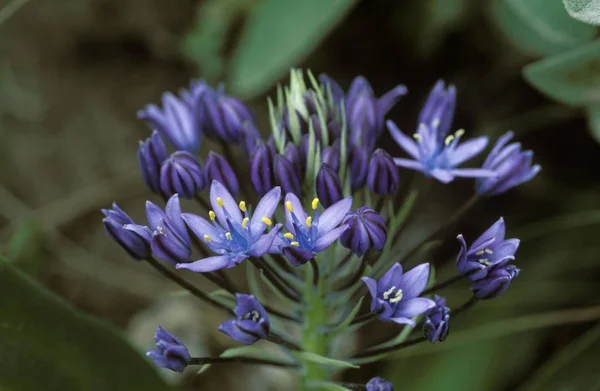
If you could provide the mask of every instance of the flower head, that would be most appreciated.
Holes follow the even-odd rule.
[[[450,309],[446,305],[446,298],[437,295],[434,295],[433,299],[436,305],[425,314],[425,321],[423,327],[424,335],[431,343],[435,343],[436,341],[443,342],[447,337],[449,330]]]
[[[164,161],[167,160],[168,154],[167,149],[165,145],[157,131],[153,131],[152,136],[145,141],[140,141],[137,155],[142,174],[143,179],[149,189],[155,193],[160,194],[160,181],[161,167]]]
[[[394,390],[393,386],[391,382],[387,381],[380,377],[375,377],[371,379],[370,379],[368,383],[366,385],[366,391],[392,391]]]
[[[368,277],[362,277],[362,281],[367,287],[372,298],[371,305],[371,312],[376,312],[380,320],[390,321],[401,324],[407,324],[414,327],[415,323],[411,318],[419,315],[427,311],[435,306],[435,302],[431,299],[418,297],[424,289],[429,279],[429,264],[421,264],[403,274],[402,266],[397,262],[377,281]]]
[[[103,221],[107,234],[129,253],[131,257],[138,260],[148,258],[151,254],[150,242],[152,235],[152,231],[145,227],[137,231],[130,231],[124,227],[127,225],[136,223],[114,202],[111,209],[103,209],[102,212],[105,216]]]
[[[457,258],[457,266],[459,274],[465,275],[469,280],[474,281],[480,280],[486,276],[491,268],[501,266],[516,258],[514,256],[518,248],[520,240],[516,239],[505,239],[505,224],[503,218],[501,218],[496,222],[468,247],[462,235],[457,237],[461,244],[461,249]]]
[[[513,265],[500,265],[491,269],[485,277],[477,281],[472,285],[471,289],[476,297],[480,299],[492,299],[504,293],[509,287],[513,279],[519,275],[520,269]]]
[[[153,130],[157,130],[163,136],[178,150],[186,150],[192,152],[196,152],[200,147],[202,136],[201,126],[202,122],[201,114],[196,99],[193,99],[192,94],[188,93],[183,94],[185,99],[180,99],[168,91],[162,95],[163,110],[153,104],[148,105],[142,110],[138,111],[138,117],[146,122]]]
[[[434,88],[421,112],[420,121],[417,132],[413,136],[414,140],[402,133],[392,121],[387,122],[388,128],[393,138],[404,151],[413,159],[397,158],[393,159],[398,166],[419,171],[444,183],[452,182],[456,176],[463,177],[493,177],[495,172],[485,169],[461,169],[457,166],[479,154],[486,146],[488,141],[487,137],[479,137],[459,144],[461,138],[464,134],[464,130],[459,130],[453,134],[449,134],[454,112],[455,98],[454,86],[449,87],[447,91],[441,81]]]
[[[155,340],[157,349],[146,352],[146,355],[151,358],[158,367],[166,368],[176,372],[183,372],[186,367],[192,359],[186,346],[176,337],[160,326],[158,326],[155,333]]]
[[[253,295],[243,294],[236,294],[237,301],[237,305],[234,311],[237,319],[228,320],[219,326],[219,330],[235,340],[248,345],[252,344],[259,340],[267,337],[269,333],[270,323],[268,315],[265,309]]]
[[[359,257],[369,250],[381,251],[387,239],[387,231],[384,220],[376,211],[365,206],[346,214],[343,223],[350,227],[340,236],[340,241],[343,246],[352,250]]]
[[[478,195],[492,196],[500,194],[510,189],[534,178],[541,169],[540,165],[532,165],[533,152],[529,150],[522,152],[520,143],[515,143],[507,144],[512,138],[514,134],[511,132],[506,132],[496,143],[484,163],[482,168],[494,171],[497,176],[490,178],[479,178],[476,182],[476,191]]]
[[[251,217],[244,201],[237,203],[224,185],[215,180],[211,183],[210,194],[210,201],[213,208],[209,213],[209,220],[194,214],[186,213],[182,216],[190,229],[202,242],[218,255],[198,260],[191,263],[180,263],[175,266],[179,269],[187,269],[197,272],[208,272],[224,268],[230,268],[236,266],[248,257],[259,257],[263,255],[270,249],[274,239],[281,229],[281,224],[274,225],[271,219],[280,200],[281,191],[279,187],[273,188],[262,198]],[[265,233],[266,228],[273,226],[269,232]]]
[[[291,263],[297,266],[305,263],[338,239],[349,226],[345,224],[341,224],[346,214],[350,210],[352,203],[351,197],[340,200],[332,205],[320,214],[318,210],[319,204],[319,198],[312,199],[311,207],[314,212],[314,216],[309,216],[304,209],[299,199],[292,193],[288,193],[285,198],[286,227],[288,232],[280,235],[273,243],[271,252],[283,252]]]
[[[205,187],[205,179],[201,164],[194,155],[187,151],[179,151],[172,154],[171,157],[164,162],[161,169],[160,182],[161,193],[166,197],[170,197],[174,194],[178,194],[184,198],[191,199],[200,191]]]

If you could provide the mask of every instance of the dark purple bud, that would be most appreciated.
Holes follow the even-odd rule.
[[[331,78],[326,74],[323,73],[319,75],[319,80],[321,83],[326,94],[330,91],[332,97],[335,104],[340,104],[344,97],[344,92],[337,82]]]
[[[274,187],[276,186],[276,182],[277,180],[274,168],[275,152],[270,146],[264,144],[257,147],[251,158],[250,165],[250,178],[256,192],[260,195],[264,195]]]
[[[476,191],[478,195],[488,196],[492,196],[500,194],[514,187],[533,179],[542,168],[538,165],[532,165],[533,151],[521,151],[521,143],[515,143],[507,144],[513,137],[513,132],[506,132],[496,143],[484,163],[482,168],[494,171],[497,176],[486,178],[478,178],[476,182]]]
[[[321,203],[326,207],[330,206],[344,198],[342,185],[339,177],[336,171],[328,165],[324,163],[322,164],[315,181],[317,195]]]
[[[277,178],[278,183],[282,188],[285,193],[291,193],[295,194],[299,197],[301,197],[301,182],[292,164],[284,157],[280,155],[276,155],[275,160],[275,170]]]
[[[290,263],[294,266],[298,267],[303,265],[307,263],[311,259],[315,257],[315,254],[311,251],[294,246],[286,246],[281,249],[283,254]]]
[[[182,198],[191,199],[200,191],[205,187],[206,183],[201,164],[194,155],[186,151],[179,151],[172,154],[170,158],[163,163],[161,170],[160,185],[163,196],[168,198],[174,194],[179,194]]]
[[[217,153],[210,151],[205,163],[205,167],[204,171],[207,182],[205,183],[210,183],[214,180],[216,180],[224,185],[233,195],[237,195],[239,191],[239,184],[234,170],[224,157]]]
[[[183,372],[192,359],[187,348],[180,340],[160,326],[158,326],[155,333],[155,340],[157,348],[146,353],[147,356],[151,358],[158,367],[169,369],[176,372]]]
[[[339,143],[337,142],[333,146],[329,146],[323,149],[321,156],[321,161],[327,164],[331,167],[336,171],[338,171],[340,167],[340,156]]]
[[[351,186],[354,191],[364,186],[368,171],[369,165],[369,152],[367,148],[359,146],[350,146],[348,159],[350,166],[350,176]]]
[[[346,224],[350,227],[340,236],[340,243],[345,247],[351,250],[359,257],[365,254],[368,250],[372,249],[380,252],[383,248],[387,239],[387,231],[384,219],[374,210],[364,206],[356,210],[347,213],[342,224]]]
[[[242,137],[241,145],[248,160],[252,155],[259,144],[263,143],[259,132],[254,123],[249,121],[247,121],[242,124],[241,133],[241,139]]]
[[[189,102],[184,99],[180,99],[168,92],[162,95],[163,110],[153,104],[148,105],[142,110],[138,111],[138,117],[146,122],[151,129],[156,130],[163,136],[178,150],[186,150],[192,152],[196,152],[200,147],[202,136],[201,125],[203,121],[201,115],[198,104],[190,105],[194,100],[190,95],[186,93],[186,97]]]
[[[513,265],[502,265],[504,266],[497,267],[488,272],[486,277],[477,281],[472,285],[471,289],[476,297],[480,299],[491,299],[497,297],[506,291],[509,287],[513,279],[519,275],[520,269]]]
[[[145,259],[151,256],[150,242],[152,234],[151,230],[146,227],[139,227],[142,229],[136,231],[132,231],[125,228],[125,225],[134,224],[136,223],[122,210],[114,202],[111,209],[103,209],[102,212],[105,216],[103,221],[107,234],[120,245],[123,249],[127,251],[131,257],[137,260]]]
[[[436,306],[428,311],[425,315],[425,321],[423,327],[424,336],[432,343],[438,342],[443,342],[447,337],[449,330],[450,309],[446,305],[446,298],[436,295],[434,295],[433,299],[436,304]]]
[[[237,301],[237,305],[234,311],[237,318],[224,322],[219,326],[219,330],[237,341],[248,345],[252,344],[261,339],[266,339],[269,333],[270,325],[269,317],[265,309],[253,295],[241,294],[236,294]]]
[[[383,379],[380,377],[375,377],[370,380],[366,385],[366,391],[394,391],[394,389],[392,383]]]
[[[211,90],[205,92],[203,98],[204,107],[206,111],[206,126],[205,131],[207,136],[219,139],[229,143],[239,143],[241,138],[242,126],[245,122],[255,120],[249,108],[242,102],[232,97],[225,96],[220,92]]]
[[[372,192],[379,195],[395,194],[399,184],[399,177],[398,168],[395,164],[392,157],[385,151],[379,148],[372,155],[370,160],[367,178],[367,185]]]
[[[378,123],[377,116],[377,100],[371,87],[367,80],[363,76],[358,76],[353,80],[346,97],[346,112],[349,128],[349,140],[352,145],[374,145],[377,140],[379,132],[377,128]]]
[[[292,143],[288,143],[284,152],[285,157],[293,166],[295,171],[298,178],[303,178],[305,171],[305,157],[301,156],[300,149],[296,145]]]
[[[157,131],[153,131],[152,136],[145,141],[140,141],[137,154],[138,160],[144,181],[150,190],[160,195],[160,172],[162,163],[167,159],[168,153],[165,145]]]

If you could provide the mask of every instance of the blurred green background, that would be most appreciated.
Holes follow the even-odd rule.
[[[399,390],[538,390],[551,391],[600,390],[600,295],[600,44],[597,40],[598,1],[581,0],[379,0],[348,1],[344,0],[0,0],[0,237],[2,260],[0,271],[0,390],[34,390],[38,378],[47,379],[47,390],[164,390],[169,383],[183,390],[294,390],[294,379],[286,372],[268,368],[217,366],[198,376],[190,369],[183,375],[153,371],[114,332],[118,328],[141,353],[151,347],[155,324],[161,324],[185,341],[194,355],[217,354],[234,344],[216,330],[224,316],[184,295],[150,269],[132,261],[104,235],[99,210],[115,200],[135,217],[142,218],[144,200],[152,197],[143,185],[135,156],[138,141],[150,133],[134,114],[147,103],[159,101],[161,92],[186,86],[192,78],[205,78],[212,84],[224,81],[230,93],[250,101],[267,133],[266,95],[272,95],[277,82],[284,82],[290,67],[310,68],[314,73],[326,72],[346,88],[355,75],[365,75],[378,95],[403,82],[410,92],[389,115],[403,130],[412,128],[427,92],[439,77],[458,86],[458,107],[454,127],[495,138],[511,128],[526,148],[533,149],[543,170],[533,182],[480,204],[461,224],[459,231],[472,238],[502,215],[506,218],[509,236],[523,239],[517,262],[522,272],[509,291],[498,300],[482,304],[454,323],[447,342],[407,350],[392,359],[341,374],[339,380],[362,382],[377,374],[391,379]],[[436,185],[414,227],[423,231],[441,222],[473,192],[470,181],[458,181],[448,186]],[[379,330],[368,328],[351,342],[361,347],[381,332],[391,335],[398,329],[381,325]],[[451,239],[430,257],[443,260],[456,253],[458,245]],[[81,311],[75,313],[43,292],[28,275]],[[459,285],[448,293],[458,301],[466,295],[466,285]],[[71,342],[69,347],[54,343],[58,334]],[[409,184],[410,174],[403,172],[403,183]]]

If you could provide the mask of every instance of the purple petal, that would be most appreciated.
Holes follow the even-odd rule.
[[[227,227],[227,221],[224,209],[226,209],[233,221],[237,222],[241,224],[242,220],[242,215],[235,200],[223,184],[215,180],[213,180],[211,184],[210,193],[210,201],[218,220],[223,227]],[[221,198],[224,206],[219,206],[216,198]]]
[[[448,157],[449,164],[454,167],[459,165],[477,155],[483,151],[487,145],[488,141],[488,137],[479,137],[460,144],[452,151],[450,153]]]
[[[283,246],[282,250],[283,254],[289,262],[293,264],[294,266],[298,267],[303,265],[315,256],[313,252],[306,250],[293,246]]]
[[[424,172],[424,169],[422,165],[419,161],[402,158],[393,158],[394,162],[397,166],[405,168],[419,171]]]
[[[403,297],[407,299],[411,299],[419,296],[424,289],[427,284],[429,276],[430,271],[430,267],[428,263],[424,263],[415,267],[407,272],[403,274],[401,284],[398,288],[402,289],[403,293]]]
[[[382,292],[388,290],[391,286],[400,287],[402,280],[402,276],[403,272],[402,267],[399,263],[395,263],[380,279],[377,284],[377,291]]]
[[[435,303],[433,300],[426,298],[413,298],[406,301],[402,300],[394,314],[394,317],[411,318],[422,314],[430,309],[435,307]]]
[[[415,327],[416,323],[412,320],[404,317],[395,317],[393,318],[389,318],[389,320],[398,324],[405,324],[410,326],[411,327]]]
[[[335,203],[325,210],[319,217],[318,223],[319,237],[327,233],[332,230],[336,227],[341,223],[348,212],[349,212],[352,205],[352,197],[348,197]]]
[[[257,236],[263,233],[267,226],[262,220],[263,217],[271,218],[280,201],[281,193],[280,187],[275,187],[262,197],[255,210],[250,221],[250,231],[253,236]]]
[[[146,213],[150,229],[154,230],[158,227],[164,225],[164,222],[167,218],[166,214],[159,207],[153,203],[147,200],[146,205]]]
[[[318,252],[322,251],[330,245],[336,240],[348,229],[348,225],[344,225],[332,230],[321,236],[316,240],[313,247],[313,251]],[[319,233],[320,235],[320,228]]]
[[[177,269],[187,269],[192,271],[201,273],[214,271],[235,266],[235,264],[229,256],[214,256],[202,259],[189,263],[178,263],[176,266]]]
[[[233,339],[244,344],[250,345],[258,341],[258,338],[247,333],[241,330],[237,325],[235,320],[229,320],[219,325],[219,331],[223,332],[229,336]]]
[[[292,193],[287,193],[285,197],[285,201],[286,225],[287,230],[295,235],[296,234],[293,226],[293,222],[292,213],[290,213],[287,207],[288,200],[292,206],[293,212],[301,223],[303,223],[306,221],[307,215],[300,201],[297,196]]]
[[[442,169],[433,169],[430,173],[433,177],[437,179],[441,182],[445,184],[452,182],[454,180],[454,176],[450,170]]]
[[[213,224],[207,220],[201,217],[194,214],[188,213],[182,214],[182,218],[194,234],[196,236],[203,242],[211,247],[214,245],[221,248],[220,244],[224,243],[221,236],[215,228]],[[205,240],[205,235],[207,235],[210,237],[210,241]]]
[[[407,87],[403,85],[399,85],[394,88],[386,93],[377,100],[377,107],[381,117],[385,116],[392,107],[395,106],[399,99],[408,92]]]
[[[145,240],[150,241],[152,237],[152,232],[148,227],[136,224],[126,224],[122,227],[126,230],[134,232]]]
[[[471,252],[474,251],[478,251],[484,247],[490,244],[490,239],[495,240],[503,240],[505,235],[505,223],[502,217],[498,220],[483,233],[472,243],[470,248]]]
[[[282,227],[282,224],[278,224],[272,228],[270,232],[261,236],[253,245],[248,253],[251,256],[255,257],[259,257],[263,255],[269,251],[275,238],[276,238]]]
[[[375,311],[378,306],[377,299],[377,284],[376,280],[373,279],[368,277],[362,277],[361,280],[366,286],[371,296],[371,312]]]
[[[165,208],[165,211],[168,218],[168,222],[172,229],[174,229],[177,235],[179,235],[181,239],[185,241],[189,241],[189,236],[184,222],[181,217],[181,210],[179,198],[178,194],[174,194],[168,201]]]
[[[486,178],[498,176],[495,171],[484,169],[453,169],[449,170],[452,175],[460,177]]]
[[[388,119],[387,123],[388,129],[392,137],[397,143],[400,147],[415,159],[419,159],[419,150],[418,146],[414,140],[402,133],[395,123]]]

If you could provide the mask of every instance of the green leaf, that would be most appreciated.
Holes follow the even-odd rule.
[[[598,362],[600,362],[600,324],[592,329],[569,345],[565,348],[542,368],[532,381],[520,389],[523,391],[555,391],[598,390],[600,387],[600,378],[598,375]]]
[[[247,28],[239,43],[231,63],[229,87],[233,93],[243,98],[247,98],[262,92],[287,73],[289,69],[312,51],[319,43],[342,19],[355,2],[351,0],[264,0],[258,4],[247,22]]]
[[[542,92],[554,99],[567,105],[580,106],[600,102],[600,41],[595,41],[562,54],[543,59],[525,67],[523,71],[527,81]]]
[[[600,25],[600,0],[563,0],[564,5],[570,16],[585,23]]]
[[[315,363],[332,366],[343,368],[359,368],[359,366],[353,364],[346,361],[339,360],[322,356],[311,352],[306,352],[295,352],[296,357],[303,360]]]
[[[537,0],[495,0],[492,4],[492,12],[497,24],[509,40],[523,53],[534,56],[544,56],[557,54],[591,40],[596,35],[596,29],[592,26],[586,25],[570,18],[559,1]]]
[[[338,333],[345,330],[350,324],[354,319],[359,311],[364,298],[364,296],[358,300],[358,301],[346,318],[338,325],[333,329],[330,331],[333,333]]]
[[[110,326],[77,311],[4,260],[0,258],[0,284],[3,298],[0,302],[0,389],[15,391],[81,391],[120,391],[142,390],[149,391],[163,391],[169,389],[151,365],[137,352]]]
[[[596,103],[595,105],[592,105],[586,108],[587,117],[588,123],[588,127],[592,136],[600,144],[600,103]]]

